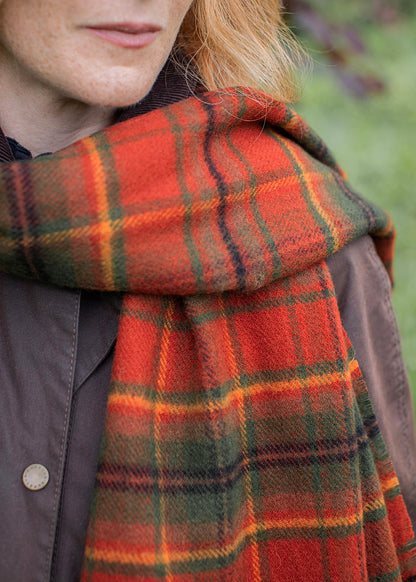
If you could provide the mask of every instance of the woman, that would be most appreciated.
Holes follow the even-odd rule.
[[[354,346],[399,471],[409,509],[414,511],[414,435],[410,400],[390,307],[388,279],[369,233],[386,263],[390,257],[392,229],[385,214],[353,194],[321,141],[282,102],[293,99],[291,73],[294,48],[274,0],[119,0],[3,0],[0,6],[1,127],[0,230],[0,312],[3,412],[0,423],[2,450],[1,580],[23,581],[128,580],[416,580],[411,527],[350,340]],[[252,89],[223,89],[240,84]]]

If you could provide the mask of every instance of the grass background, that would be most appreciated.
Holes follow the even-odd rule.
[[[362,99],[354,99],[340,84],[329,65],[325,64],[325,56],[310,50],[315,63],[313,72],[306,84],[302,100],[294,107],[323,138],[345,170],[353,187],[364,196],[382,206],[392,215],[398,234],[396,246],[394,304],[403,342],[403,350],[408,369],[415,405],[416,401],[416,16],[391,26],[384,28],[366,25],[365,36],[369,51],[365,56],[360,56],[360,68],[374,72],[386,82],[387,88],[383,94]]]

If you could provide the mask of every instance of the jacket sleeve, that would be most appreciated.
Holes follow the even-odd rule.
[[[391,286],[386,272],[375,250],[372,240],[369,236],[365,236],[348,245],[327,260],[328,266],[333,280],[342,321],[345,329],[355,349],[356,356],[368,388],[379,424],[399,479],[403,496],[416,532],[416,442],[414,418],[410,388],[402,356],[400,339],[391,301]]]

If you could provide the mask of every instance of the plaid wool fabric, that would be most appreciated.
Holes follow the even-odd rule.
[[[353,192],[321,141],[290,109],[255,92],[233,90],[190,98],[105,130],[58,153],[27,162],[4,164],[0,169],[0,266],[6,272],[71,287],[125,291],[97,483],[92,504],[82,582],[147,581],[192,582],[395,581],[416,579],[412,531],[396,477],[377,426],[363,378],[341,322],[331,278],[324,259],[355,238],[371,232],[385,264],[391,264],[393,233],[388,216]]]

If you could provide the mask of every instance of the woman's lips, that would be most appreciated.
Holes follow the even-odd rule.
[[[91,26],[87,26],[86,29],[93,34],[115,45],[126,48],[141,48],[147,46],[152,43],[158,32],[162,29],[158,25],[138,23],[112,23],[110,24],[102,24]]]

